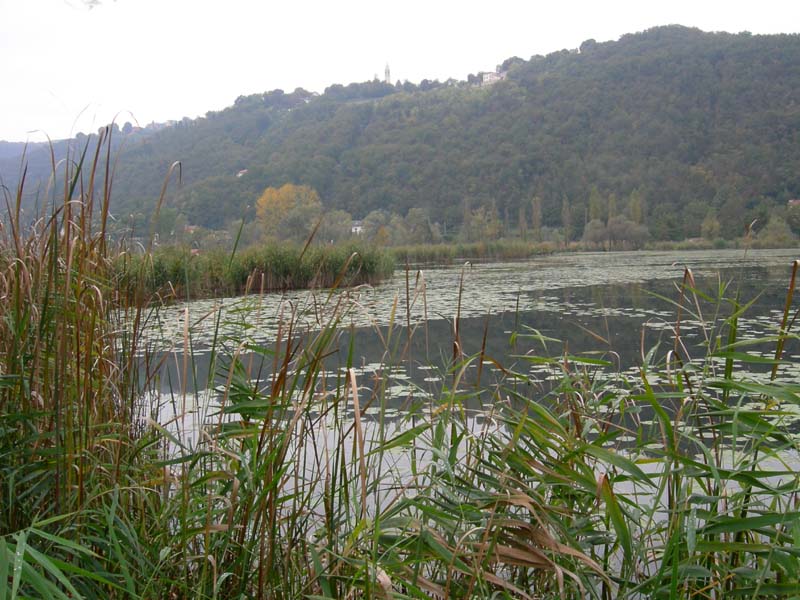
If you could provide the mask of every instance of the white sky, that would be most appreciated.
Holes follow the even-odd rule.
[[[392,80],[463,79],[470,73],[491,69],[513,54],[523,58],[579,46],[584,39],[608,40],[658,25],[677,23],[710,31],[768,33],[800,31],[800,0],[723,1],[687,0],[634,1],[564,0],[529,1],[417,0],[212,0],[105,0],[90,10],[82,0],[0,0],[0,139],[18,141],[43,139],[43,131],[56,140],[81,131],[92,132],[115,117],[120,125],[128,120],[141,124],[197,116],[231,105],[237,96],[281,88],[288,92],[298,87],[320,92],[330,84],[369,80],[377,73],[382,80],[386,62],[390,64]]]

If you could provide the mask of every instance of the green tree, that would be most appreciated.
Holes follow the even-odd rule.
[[[537,195],[532,198],[531,205],[531,226],[533,237],[535,241],[541,241],[542,237],[541,227],[542,229],[542,200],[540,196]]]
[[[612,247],[627,248],[638,248],[642,246],[649,237],[649,232],[645,226],[634,222],[621,215],[618,215],[609,219],[607,230],[607,234],[609,242]]]
[[[396,214],[392,214],[388,225],[389,237],[392,245],[397,245],[408,244],[409,234],[406,224],[405,219]]]
[[[483,206],[471,212],[466,223],[462,226],[461,237],[463,241],[472,242],[496,240],[500,236],[502,225],[493,204],[489,206]]]
[[[701,235],[704,239],[713,240],[720,238],[721,226],[715,210],[711,209],[707,213],[701,224]]]
[[[565,246],[568,245],[572,238],[572,213],[569,201],[566,195],[564,195],[562,200],[561,219]]]
[[[597,187],[598,186],[592,186],[589,196],[589,210],[588,217],[589,221],[595,220],[606,221],[606,211],[605,202]]]
[[[600,219],[595,219],[588,222],[585,226],[582,239],[586,243],[599,246],[604,244],[608,238],[608,232],[605,224]]]
[[[608,200],[607,217],[609,222],[612,219],[617,216],[618,211],[617,206],[617,199],[616,194],[612,193],[608,196]]]
[[[756,240],[758,245],[768,247],[781,247],[786,248],[797,246],[797,238],[792,232],[787,222],[780,217],[775,216],[771,216],[767,224],[757,233]]]
[[[528,225],[526,212],[524,204],[520,204],[518,211],[518,229],[519,235],[523,240],[527,240],[528,234]]]
[[[410,209],[406,215],[405,222],[407,233],[407,243],[416,244],[421,244],[432,243],[442,240],[437,228],[431,223],[426,210],[416,207]]]
[[[176,234],[176,226],[178,222],[179,212],[173,207],[162,207],[158,214],[158,219],[155,224],[154,231],[157,235],[160,243],[165,243],[175,238]]]
[[[645,215],[646,211],[644,194],[638,187],[630,193],[628,201],[628,214],[631,221],[638,224],[645,224]]]
[[[680,213],[681,229],[682,238],[694,238],[702,235],[702,224],[709,211],[708,204],[699,200],[693,199],[685,203]]]
[[[325,213],[322,218],[319,228],[315,237],[318,242],[324,244],[340,242],[352,236],[352,216],[346,211],[336,209]]]
[[[788,205],[786,212],[786,220],[794,234],[800,234],[800,202],[794,201]]]
[[[727,239],[733,239],[742,236],[753,219],[748,219],[747,204],[746,198],[736,190],[726,186],[716,194],[714,205],[719,207],[718,216],[721,227],[721,235]]]
[[[391,240],[389,233],[389,225],[392,215],[387,211],[380,209],[372,211],[366,215],[362,222],[363,230],[363,236],[368,240],[384,245],[388,244]]]

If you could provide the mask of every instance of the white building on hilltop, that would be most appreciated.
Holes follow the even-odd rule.
[[[480,78],[481,83],[480,84],[482,87],[492,85],[506,78],[507,72],[504,71],[500,72],[482,72],[478,74]]]

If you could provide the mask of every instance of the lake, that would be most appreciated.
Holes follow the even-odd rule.
[[[209,389],[227,377],[229,357],[238,351],[259,386],[267,386],[273,369],[268,351],[273,347],[282,323],[284,339],[288,322],[293,321],[292,337],[311,336],[335,316],[341,325],[323,367],[330,385],[341,385],[351,347],[359,386],[367,397],[381,385],[392,405],[383,407],[383,417],[402,416],[411,407],[453,385],[452,357],[476,357],[464,367],[458,385],[467,387],[480,378],[483,387],[508,379],[508,370],[525,374],[546,393],[561,374],[542,359],[567,354],[588,360],[580,365],[598,377],[636,375],[645,362],[663,359],[674,346],[674,328],[679,288],[686,266],[692,270],[698,289],[710,298],[684,304],[680,328],[684,357],[701,359],[706,355],[707,340],[719,334],[716,327],[732,310],[730,301],[738,295],[742,302],[754,301],[740,324],[740,336],[760,336],[775,330],[779,326],[796,250],[719,250],[711,251],[629,252],[564,254],[514,262],[457,265],[396,272],[393,278],[381,285],[334,292],[310,291],[189,302],[163,308],[152,316],[147,337],[150,351],[166,359],[155,384],[162,417],[201,408],[215,396]],[[800,374],[792,364],[781,369],[780,377],[796,381]],[[786,348],[790,357],[799,350],[791,343]],[[595,358],[609,362],[604,366],[593,365]],[[775,346],[761,349],[768,357]],[[473,401],[492,402],[491,397]],[[251,346],[265,350],[253,353]]]

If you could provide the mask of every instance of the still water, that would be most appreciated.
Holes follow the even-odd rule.
[[[523,374],[546,390],[548,380],[560,377],[552,368],[528,359],[532,356],[578,355],[605,359],[616,373],[636,372],[645,362],[664,355],[673,348],[679,287],[688,266],[703,297],[683,303],[680,331],[684,352],[690,358],[702,359],[722,319],[731,313],[733,298],[753,303],[740,323],[740,336],[758,336],[773,333],[779,326],[794,259],[800,254],[794,250],[724,250],[716,251],[589,253],[557,255],[517,262],[470,264],[398,272],[384,284],[335,292],[319,291],[194,301],[164,308],[152,317],[148,334],[149,351],[165,358],[154,389],[163,397],[181,396],[183,403],[203,404],[213,397],[213,388],[227,376],[230,355],[237,353],[252,370],[255,381],[265,386],[269,383],[273,360],[269,353],[280,335],[283,344],[291,321],[293,339],[311,335],[335,319],[340,326],[323,365],[330,382],[340,383],[352,348],[352,364],[367,395],[376,385],[385,386],[392,410],[401,411],[413,401],[434,396],[454,380],[448,369],[455,357],[475,356],[466,369],[461,382],[473,382],[480,376],[482,385],[490,385],[504,377],[499,365]],[[789,364],[780,372],[783,379],[800,381],[800,373]],[[790,357],[800,351],[792,345],[786,347]]]

